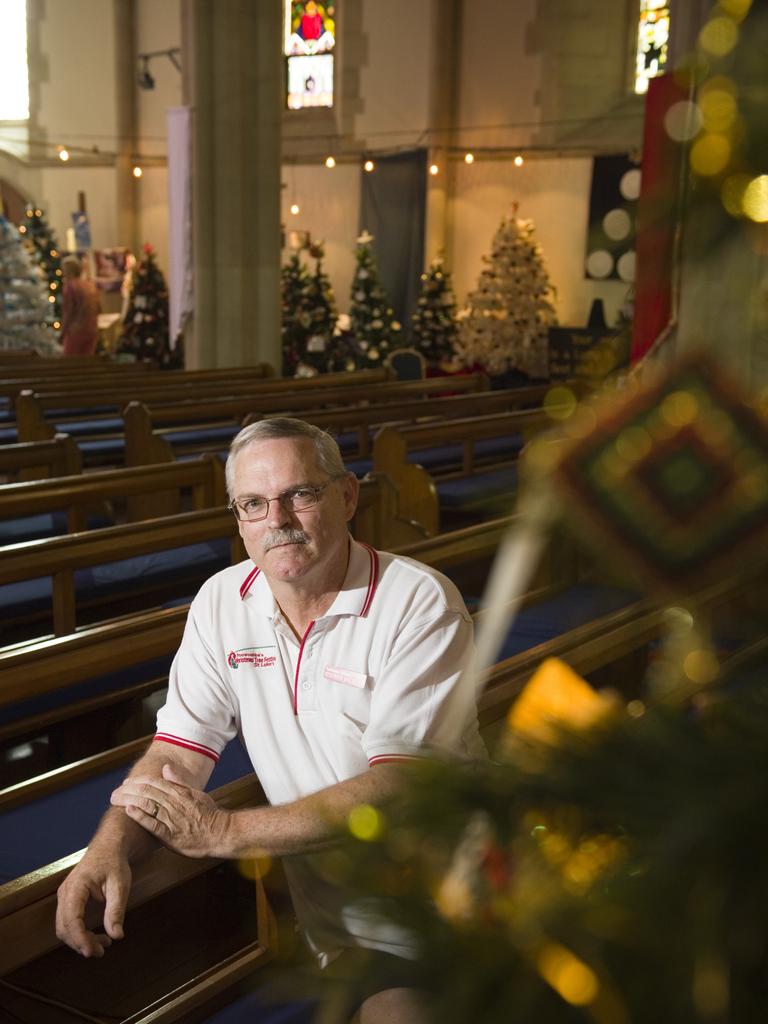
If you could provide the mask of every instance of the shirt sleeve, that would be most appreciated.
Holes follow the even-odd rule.
[[[237,732],[232,700],[219,670],[210,644],[205,636],[204,613],[196,598],[191,607],[181,644],[171,667],[166,703],[158,712],[155,740],[162,741],[187,748],[203,754],[216,762],[227,743]]]
[[[399,634],[374,688],[369,722],[363,735],[363,748],[370,765],[438,752],[474,756],[483,750],[478,735],[474,679],[471,667],[474,653],[472,620],[459,612],[448,609],[434,620],[412,624]]]

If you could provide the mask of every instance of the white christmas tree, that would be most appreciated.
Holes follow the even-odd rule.
[[[0,215],[0,350],[34,350],[44,356],[60,355],[61,350],[53,331],[47,324],[48,312],[48,289],[37,268],[33,265],[16,228],[4,217]]]
[[[522,371],[534,379],[547,377],[547,329],[557,322],[552,299],[553,291],[538,244],[534,240],[533,221],[516,219],[516,205],[511,216],[503,220],[494,237],[490,256],[483,256],[485,266],[481,272],[476,290],[468,296],[466,308],[459,313],[459,328],[456,354],[459,362],[467,366],[481,366],[493,376],[512,370]]]

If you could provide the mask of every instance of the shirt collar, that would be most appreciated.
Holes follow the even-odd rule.
[[[372,548],[365,544],[350,540],[350,556],[344,581],[340,591],[326,614],[327,616],[348,614],[364,617],[370,609],[379,580],[379,554]],[[258,567],[250,563],[250,567],[240,586],[240,597],[254,602],[257,610],[273,618],[278,607],[265,576]]]

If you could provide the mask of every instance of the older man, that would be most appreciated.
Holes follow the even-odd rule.
[[[397,935],[387,934],[319,877],[312,859],[357,804],[383,802],[397,791],[400,762],[430,751],[472,756],[481,754],[473,689],[462,675],[472,651],[472,623],[460,595],[448,580],[421,564],[353,542],[346,528],[355,511],[359,484],[346,470],[332,437],[303,421],[279,418],[248,426],[233,440],[227,465],[227,482],[233,511],[250,560],[216,574],[201,589],[191,607],[182,643],[171,669],[167,702],[159,713],[156,739],[113,795],[112,804],[82,860],[61,886],[57,922],[58,937],[85,956],[98,956],[123,933],[123,919],[131,878],[130,863],[157,840],[185,856],[238,858],[259,851],[287,856],[286,868],[297,914],[310,945],[324,966],[350,947],[368,947],[401,957],[410,952]],[[271,805],[231,811],[221,809],[202,791],[223,748],[239,733]],[[411,992],[393,987],[368,998],[361,1009],[361,1021],[415,1020]],[[105,903],[103,935],[88,932],[83,921],[88,898],[100,894]]]

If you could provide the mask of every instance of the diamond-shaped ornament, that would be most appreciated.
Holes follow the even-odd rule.
[[[556,491],[561,514],[594,549],[615,567],[625,567],[650,585],[668,592],[684,593],[768,560],[768,423],[751,400],[710,357],[699,353],[681,360],[652,380],[581,405],[562,428],[560,443],[532,447],[531,470],[541,468]]]

